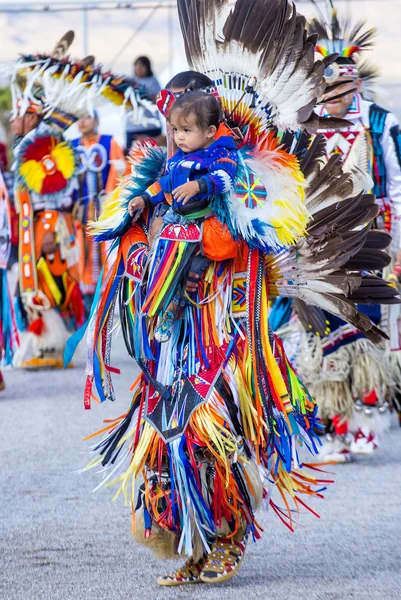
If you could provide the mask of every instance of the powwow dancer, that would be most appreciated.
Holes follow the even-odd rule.
[[[316,452],[317,407],[287,360],[281,342],[270,330],[267,317],[269,294],[298,296],[348,318],[379,341],[382,333],[354,307],[353,294],[363,295],[363,285],[372,278],[360,276],[370,238],[368,222],[378,213],[372,196],[360,194],[352,198],[352,183],[337,164],[333,172],[321,167],[322,144],[316,143],[297,157],[279,146],[276,130],[313,129],[325,124],[312,111],[327,91],[323,75],[329,60],[314,62],[314,41],[305,34],[305,21],[286,0],[237,0],[232,9],[228,2],[178,1],[189,66],[203,72],[213,81],[229,126],[236,132],[238,167],[232,191],[209,197],[214,223],[222,223],[239,246],[237,258],[217,259],[214,255],[225,245],[215,237],[211,249],[204,234],[190,218],[174,225],[169,240],[177,242],[177,253],[171,252],[162,266],[163,275],[180,263],[181,242],[200,244],[210,264],[175,320],[170,340],[161,344],[154,337],[157,315],[143,315],[152,262],[159,239],[149,248],[146,240],[141,242],[127,207],[132,199],[143,194],[154,180],[163,177],[165,160],[154,144],[135,147],[131,175],[123,182],[93,227],[98,239],[117,239],[117,259],[104,281],[100,281],[88,326],[88,358],[85,406],[89,409],[91,395],[96,392],[101,401],[114,398],[110,361],[110,341],[115,303],[119,297],[122,328],[128,352],[143,370],[133,388],[133,399],[127,413],[106,427],[107,435],[95,448],[95,456],[88,467],[104,466],[108,485],[115,483],[130,504],[139,539],[166,555],[186,554],[189,558],[184,567],[157,580],[162,585],[221,582],[233,576],[240,568],[249,534],[258,539],[261,532],[254,514],[263,497],[284,523],[293,530],[292,507],[297,512],[306,505],[301,495],[320,496],[322,483],[313,464],[311,475],[300,461],[297,443],[303,443],[312,453]],[[381,295],[396,302],[396,292],[379,278],[373,278]],[[160,98],[163,109],[174,104],[175,94],[166,90]],[[155,297],[169,297],[161,275]],[[283,142],[297,151],[295,136],[289,133]],[[281,508],[270,495],[277,488],[285,508]],[[82,335],[82,330],[71,342],[66,361]],[[142,476],[143,482],[136,496],[135,480]],[[351,256],[357,264],[356,270],[347,268]],[[238,269],[245,257],[247,273]],[[344,125],[341,121],[329,120],[328,125]],[[131,230],[135,241],[128,250]],[[354,216],[349,230],[349,212]]]
[[[322,315],[319,331],[320,337],[312,337],[300,350],[297,362],[297,369],[307,383],[309,389],[319,403],[321,417],[330,420],[333,430],[327,435],[326,460],[349,463],[353,453],[371,454],[378,446],[378,436],[388,425],[388,403],[394,393],[395,384],[400,382],[400,335],[398,306],[382,307],[374,303],[360,308],[368,317],[386,331],[390,339],[376,346],[353,326],[328,314]],[[392,261],[383,260],[384,277],[391,275],[396,267],[396,255],[400,247],[401,191],[401,137],[398,124],[394,115],[361,95],[375,70],[360,59],[363,52],[371,48],[375,30],[368,30],[364,21],[354,24],[347,20],[340,21],[331,0],[327,9],[328,16],[312,20],[309,30],[319,35],[317,50],[324,56],[336,52],[340,55],[325,73],[327,82],[338,86],[335,93],[342,97],[330,99],[317,110],[317,115],[344,118],[350,123],[347,127],[334,131],[324,131],[327,157],[335,160],[341,158],[345,170],[359,179],[359,172],[367,173],[373,181],[373,192],[380,209],[376,222],[377,227],[390,234]],[[303,308],[298,305],[304,322],[309,326],[315,325]],[[352,443],[349,437],[350,426],[354,434]],[[398,282],[397,272],[391,277]]]
[[[99,118],[96,112],[92,115],[88,114],[79,118],[78,125],[81,136],[71,142],[78,156],[78,189],[74,192],[75,208],[75,214],[79,221],[79,229],[78,238],[80,246],[80,264],[79,275],[81,290],[83,294],[87,316],[91,306],[98,279],[107,249],[104,245],[97,244],[92,238],[86,235],[86,227],[89,220],[94,220],[100,213],[103,195],[114,191],[118,184],[119,178],[126,169],[123,150],[112,135],[98,135]]]
[[[92,112],[97,104],[110,102],[128,109],[143,110],[143,103],[138,92],[126,79],[103,72],[94,65],[94,57],[88,57],[78,62],[64,57],[74,38],[73,32],[68,32],[60,41],[52,54],[22,56],[13,67],[12,91],[13,95],[13,108],[12,127],[17,138],[15,150],[15,195],[20,217],[20,248],[18,304],[19,328],[27,333],[14,362],[26,368],[61,367],[65,342],[69,335],[64,320],[72,327],[81,324],[84,319],[84,309],[80,290],[78,269],[79,253],[76,241],[72,213],[72,192],[77,183],[78,167],[77,156],[71,143],[63,139],[63,132],[82,116]]]

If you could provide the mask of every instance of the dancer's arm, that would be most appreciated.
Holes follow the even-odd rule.
[[[198,180],[200,189],[200,193],[210,196],[222,194],[228,192],[233,187],[237,169],[237,159],[236,152],[232,151],[229,151],[226,156],[221,157],[211,164],[207,174]]]
[[[131,216],[133,216],[135,211],[140,210],[150,205],[155,206],[164,203],[166,200],[166,194],[171,193],[171,179],[170,174],[168,171],[166,174],[150,186],[148,188],[144,194],[136,197],[131,200],[128,205],[128,210]]]
[[[195,196],[199,196],[199,200],[203,200],[215,195],[222,194],[229,191],[232,186],[233,188],[237,167],[236,152],[232,151],[228,151],[226,155],[219,158],[210,164],[207,174],[196,180],[188,182],[175,188],[172,193],[175,200],[184,206],[189,200]]]

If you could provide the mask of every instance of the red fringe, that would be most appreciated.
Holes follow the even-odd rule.
[[[77,328],[81,327],[85,321],[85,311],[83,297],[79,285],[75,284],[71,294],[70,301],[71,307],[75,320]]]
[[[91,376],[88,375],[86,381],[84,396],[84,407],[87,411],[91,409],[91,405],[92,385],[93,381]]]
[[[32,321],[28,327],[28,331],[32,333],[37,336],[39,336],[43,334],[46,328],[45,323],[42,317],[41,316],[39,317],[33,321]]]

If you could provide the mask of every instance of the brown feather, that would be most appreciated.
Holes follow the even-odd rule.
[[[86,57],[80,62],[81,68],[85,69],[86,68],[93,65],[95,62],[95,56],[91,55],[89,55]]]
[[[322,337],[326,334],[327,325],[326,324],[326,317],[323,310],[317,307],[310,305],[299,299],[294,299],[293,306],[294,311],[298,316],[302,325],[306,331]]]
[[[382,250],[387,249],[390,244],[392,240],[392,236],[387,232],[382,230],[373,229],[368,233],[366,241],[365,247],[378,249]]]
[[[59,40],[54,49],[52,53],[52,57],[59,60],[63,58],[72,44],[74,40],[75,35],[74,31],[70,30]]]

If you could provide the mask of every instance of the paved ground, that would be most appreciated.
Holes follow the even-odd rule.
[[[0,600],[155,600],[189,598],[210,600],[254,598],[273,600],[399,600],[401,596],[401,431],[393,428],[381,450],[374,456],[336,469],[336,484],[316,507],[321,515],[320,521],[306,514],[297,533],[290,535],[272,514],[262,520],[265,530],[263,541],[250,546],[242,569],[236,578],[219,586],[200,585],[183,588],[159,589],[154,579],[167,568],[131,541],[129,510],[120,503],[112,504],[110,489],[91,493],[100,477],[95,473],[77,475],[74,471],[87,461],[87,448],[81,441],[84,435],[97,428],[103,417],[123,412],[129,397],[127,390],[135,375],[132,363],[125,359],[120,345],[115,360],[124,369],[118,385],[120,401],[106,411],[101,406],[85,413],[82,406],[83,360],[77,361],[77,368],[64,372],[29,373],[6,372],[7,388],[0,397]]]

